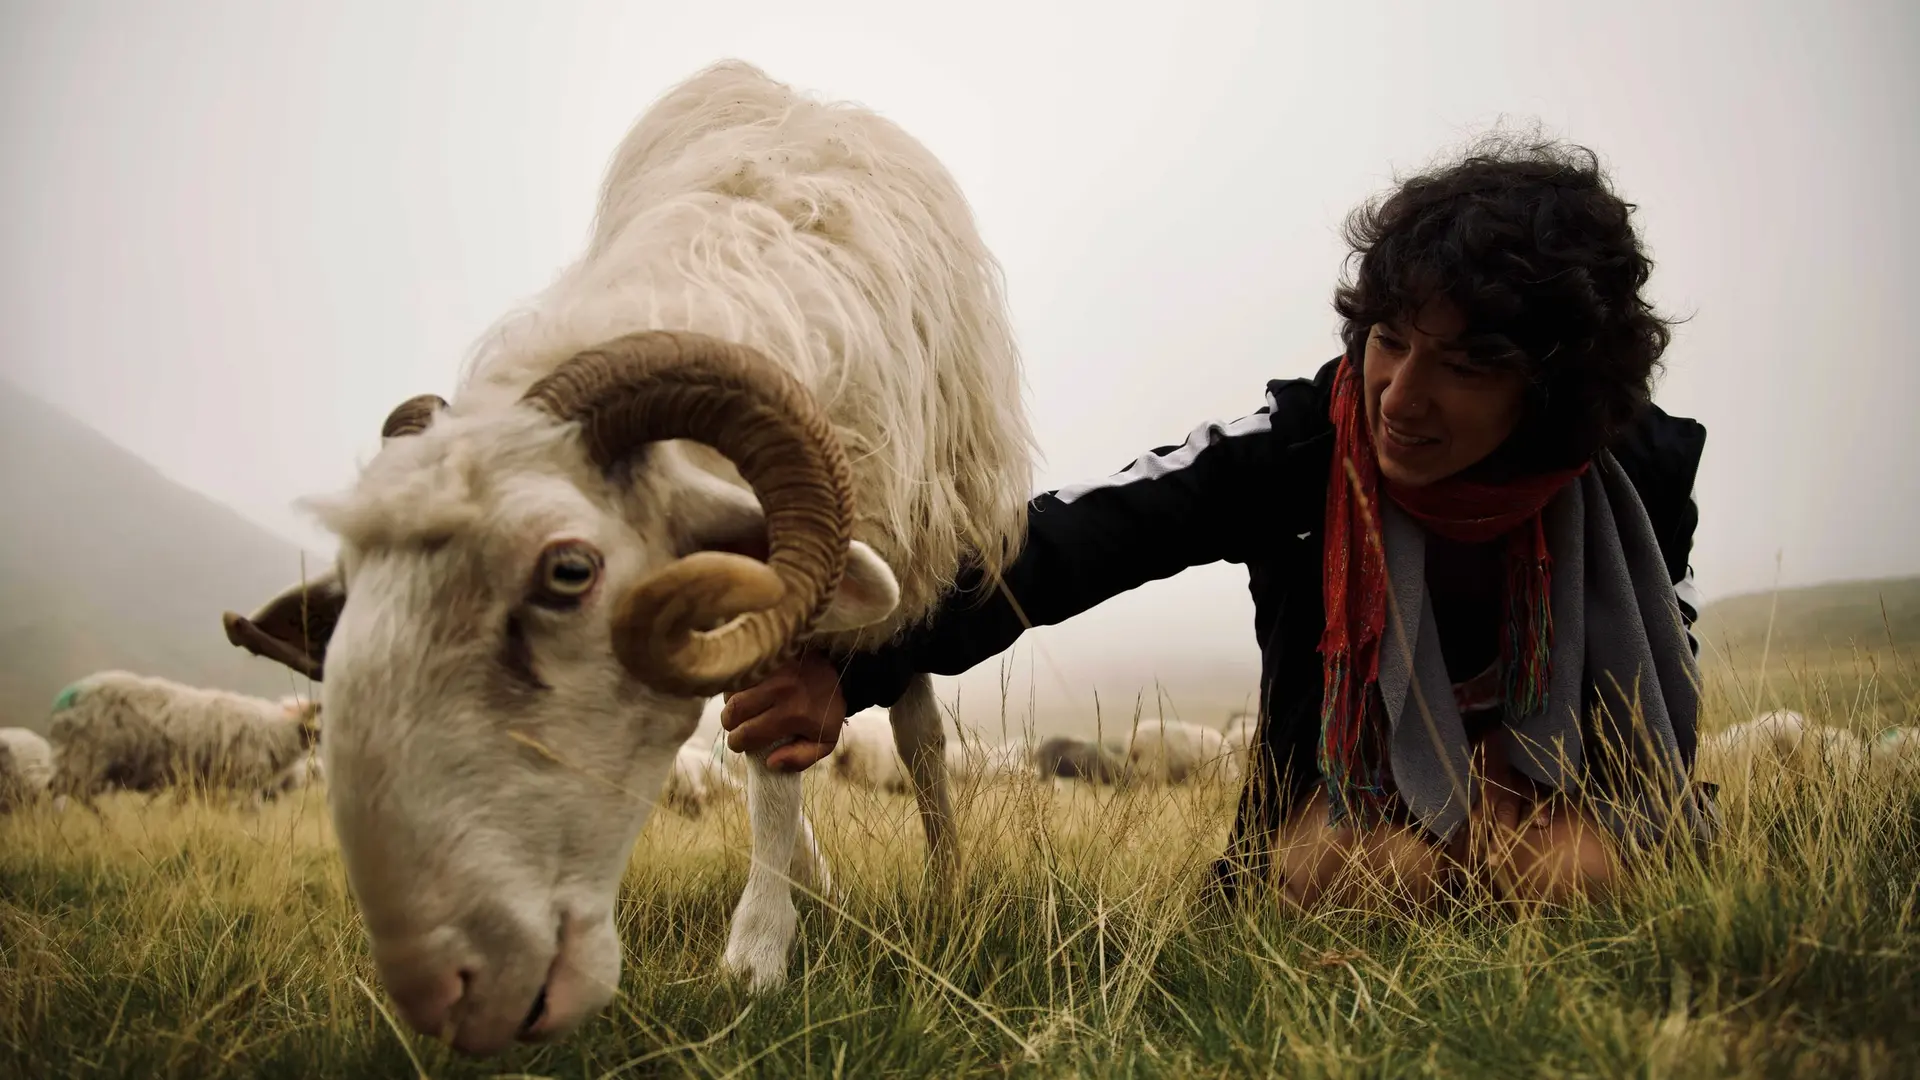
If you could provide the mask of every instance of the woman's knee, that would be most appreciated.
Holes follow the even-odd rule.
[[[1281,894],[1292,905],[1307,909],[1318,903],[1332,886],[1351,857],[1354,835],[1350,825],[1330,826],[1326,824],[1326,806],[1323,797],[1317,795],[1297,813],[1284,832],[1276,852]]]
[[[1360,858],[1372,882],[1387,892],[1390,900],[1403,906],[1419,907],[1430,903],[1439,895],[1447,869],[1441,852],[1413,829],[1398,827],[1384,827],[1363,838]]]
[[[1563,803],[1545,809],[1522,827],[1513,841],[1496,880],[1509,901],[1558,905],[1580,898],[1596,900],[1610,892],[1616,881],[1617,868],[1603,830],[1585,814]]]
[[[1278,859],[1283,897],[1293,905],[1308,909],[1325,902],[1359,906],[1384,897],[1391,904],[1420,906],[1437,896],[1445,869],[1439,853],[1412,829],[1385,825],[1362,833],[1348,824],[1330,827],[1325,822],[1325,800],[1318,795],[1305,806],[1283,838]]]

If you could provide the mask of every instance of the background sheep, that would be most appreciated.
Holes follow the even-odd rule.
[[[56,700],[49,731],[56,764],[51,789],[59,798],[73,797],[98,812],[95,798],[109,787],[148,792],[187,782],[207,790],[260,794],[279,782],[282,774],[310,749],[318,736],[319,704],[290,698],[277,702],[222,690],[190,687],[163,678],[106,670],[70,684]]]
[[[1034,775],[1034,770],[1027,747],[1022,743],[1006,743],[994,745],[956,740],[946,745],[947,768],[950,775],[975,780],[986,780]]]
[[[1243,710],[1230,714],[1222,729],[1222,735],[1230,751],[1242,761],[1243,765],[1250,754],[1252,743],[1258,723],[1258,713],[1253,711]]]
[[[10,812],[38,801],[48,792],[53,774],[53,751],[48,741],[36,732],[20,727],[0,728],[0,812]]]
[[[323,757],[314,749],[309,749],[289,765],[260,793],[262,801],[269,801],[323,782],[324,778]]]
[[[1141,721],[1128,743],[1129,774],[1147,782],[1180,783],[1195,780],[1227,780],[1237,773],[1237,762],[1225,738],[1219,731],[1185,721]]]
[[[892,732],[870,719],[862,724],[851,719],[843,726],[840,739],[830,759],[831,775],[843,782],[866,789],[904,795],[913,791],[911,772],[900,756]],[[1023,744],[1013,743],[992,746],[955,739],[945,745],[946,770],[950,776],[977,779],[1029,774],[1033,771],[1028,752]]]
[[[738,794],[742,785],[705,740],[690,740],[679,748],[661,797],[661,804],[674,812],[691,819],[698,819],[714,801]]]
[[[1055,736],[1042,741],[1031,755],[1038,774],[1045,778],[1076,779],[1097,784],[1118,783],[1127,771],[1127,757],[1124,747],[1111,742],[1103,743],[1079,737]]]
[[[850,785],[883,792],[904,794],[912,791],[912,780],[906,764],[900,756],[890,728],[882,727],[875,717],[851,718],[844,724],[830,759],[831,776]]]
[[[1859,774],[1868,762],[1868,744],[1858,735],[1846,729],[1810,722],[1797,711],[1773,710],[1704,738],[1700,751],[1703,773],[1731,780],[1736,777],[1751,779],[1760,766],[1772,771],[1784,769],[1801,776],[1842,777]]]
[[[309,503],[341,543],[333,574],[276,598],[251,619],[228,613],[229,640],[324,679],[333,826],[384,977],[409,1024],[438,1034],[455,1018],[454,1046],[480,1055],[571,1029],[611,999],[621,955],[612,915],[621,865],[706,698],[755,683],[809,642],[831,650],[870,648],[928,613],[964,575],[989,580],[1022,547],[1035,456],[1000,272],[953,177],[924,145],[870,109],[812,99],[744,64],[726,62],[676,86],[636,121],[614,154],[583,256],[479,342],[451,405],[427,394],[396,407],[351,492]],[[800,777],[753,765],[747,786],[754,854],[723,962],[762,989],[783,981],[796,920],[787,865],[806,875]],[[955,858],[942,726],[928,677],[916,678],[890,712],[896,746],[910,773],[938,882],[951,882]],[[443,912],[422,913],[425,895],[461,897]],[[478,963],[486,977],[449,981]]]
[[[1883,730],[1868,744],[1869,764],[1874,771],[1906,779],[1920,772],[1920,729],[1894,725]]]

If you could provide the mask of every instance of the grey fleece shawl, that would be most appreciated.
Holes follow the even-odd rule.
[[[1712,808],[1696,800],[1680,756],[1674,728],[1694,728],[1699,708],[1699,672],[1646,510],[1618,462],[1604,450],[1588,471],[1549,501],[1543,517],[1552,564],[1551,604],[1554,638],[1546,704],[1535,715],[1505,718],[1514,770],[1542,784],[1580,796],[1617,839],[1636,846],[1666,836],[1676,812],[1697,841],[1711,838]],[[1379,500],[1389,599],[1379,665],[1379,687],[1391,724],[1389,749],[1392,777],[1402,802],[1429,832],[1444,842],[1464,822],[1476,791],[1469,788],[1468,740],[1441,653],[1437,624],[1426,598],[1424,532],[1388,499]],[[1592,723],[1581,721],[1591,707]]]

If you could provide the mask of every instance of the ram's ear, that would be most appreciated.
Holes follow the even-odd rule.
[[[715,481],[691,486],[676,502],[675,524],[678,532],[678,554],[685,555],[697,551],[722,551],[766,561],[769,551],[763,510],[751,494],[729,484]],[[854,539],[850,545],[848,561],[831,605],[814,628],[816,632],[843,632],[876,624],[892,616],[901,599],[897,578],[882,558],[868,544]]]
[[[249,618],[230,611],[222,615],[228,641],[237,647],[282,664],[319,682],[322,678],[325,652],[347,597],[334,569],[321,576],[292,586],[276,595]]]
[[[891,569],[869,545],[856,540],[851,542],[846,570],[836,591],[832,604],[815,627],[817,632],[835,632],[855,630],[879,623],[893,615],[899,604],[900,592],[897,579]]]

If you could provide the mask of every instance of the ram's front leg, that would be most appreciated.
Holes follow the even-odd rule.
[[[763,755],[752,755],[747,762],[747,797],[751,837],[751,864],[745,888],[733,915],[723,967],[731,974],[745,975],[754,991],[776,988],[785,981],[788,951],[798,925],[789,873],[795,859],[801,812],[801,776],[797,773],[779,773],[766,769]]]
[[[827,861],[819,848],[809,819],[803,811],[798,817],[796,837],[790,871],[794,884],[829,902],[834,899],[832,877]]]

